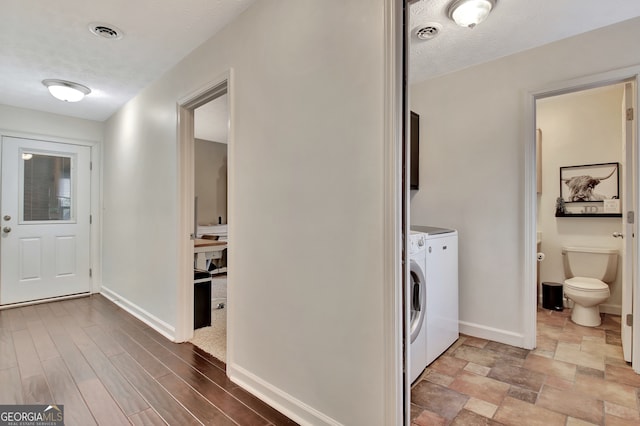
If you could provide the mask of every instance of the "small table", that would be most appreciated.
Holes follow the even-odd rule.
[[[221,259],[223,250],[227,249],[227,242],[207,239],[195,239],[194,244],[194,252],[196,268],[202,270],[207,270],[207,260],[211,261],[213,259]],[[219,268],[223,270],[227,268]]]

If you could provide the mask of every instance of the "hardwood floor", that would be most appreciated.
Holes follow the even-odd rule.
[[[225,374],[225,364],[189,343],[177,344],[171,342],[100,295],[5,310],[0,311],[0,404],[63,404],[66,425],[217,425],[293,425],[297,424],[231,382]]]

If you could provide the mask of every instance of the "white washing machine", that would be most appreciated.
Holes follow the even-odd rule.
[[[409,237],[409,254],[410,272],[409,287],[407,293],[407,304],[410,308],[410,322],[409,326],[410,334],[410,354],[409,361],[410,381],[414,382],[417,378],[427,366],[427,340],[425,323],[427,302],[427,293],[425,276],[426,268],[426,234],[419,232],[411,231]]]
[[[426,365],[431,363],[449,348],[459,337],[458,273],[458,234],[456,230],[422,226],[411,226],[412,231],[422,232],[425,236],[425,260],[426,302],[425,324],[426,334],[426,353],[425,357]]]

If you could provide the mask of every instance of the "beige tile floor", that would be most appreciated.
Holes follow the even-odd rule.
[[[623,359],[620,335],[620,317],[606,314],[601,325],[593,328],[578,326],[570,321],[570,309],[560,312],[538,309],[537,348],[531,351],[464,335],[427,369],[413,385],[411,395],[411,410],[412,426],[451,425],[577,426],[600,425],[609,426],[640,425],[640,378]]]

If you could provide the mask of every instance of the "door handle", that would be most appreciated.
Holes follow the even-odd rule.
[[[10,233],[12,229],[11,228],[11,227],[6,226],[3,228],[3,232],[6,234]]]
[[[613,232],[612,236],[615,238],[622,238],[625,236],[620,232]]]

